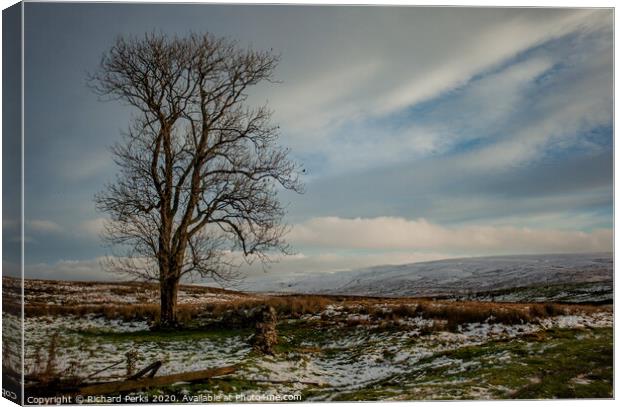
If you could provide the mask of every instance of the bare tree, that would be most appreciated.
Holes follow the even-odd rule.
[[[247,92],[250,87],[264,81],[270,81],[279,58],[271,53],[242,49],[234,42],[207,34],[192,34],[185,38],[171,37],[161,34],[148,34],[143,37],[118,38],[113,46],[103,55],[99,67],[88,79],[96,94],[127,103],[135,109],[131,124],[122,141],[113,147],[114,160],[121,170],[116,179],[94,198],[98,209],[110,214],[103,236],[112,247],[121,248],[122,254],[109,257],[108,269],[159,282],[161,307],[160,326],[177,326],[176,309],[178,286],[181,278],[190,274],[227,280],[235,270],[233,253],[241,253],[244,258],[267,260],[269,253],[278,250],[286,252],[287,248],[283,238],[287,228],[281,223],[285,211],[277,198],[278,187],[301,192],[298,166],[288,158],[288,150],[277,146],[278,128],[270,123],[271,112],[265,106],[254,108],[247,106]]]

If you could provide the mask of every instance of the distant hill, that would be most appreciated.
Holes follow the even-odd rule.
[[[503,301],[546,301],[589,302],[610,302],[613,298],[613,257],[611,253],[591,253],[587,254],[561,254],[504,256],[454,259],[390,266],[381,266],[349,271],[326,272],[298,278],[286,282],[270,280],[268,276],[263,276],[258,287],[262,291],[397,297],[402,296],[448,297]]]

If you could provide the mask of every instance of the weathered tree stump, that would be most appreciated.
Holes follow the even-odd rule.
[[[136,363],[139,355],[136,349],[130,349],[129,351],[125,353],[126,359],[126,376],[129,377],[133,375],[135,371],[136,367]]]
[[[278,337],[276,328],[277,320],[277,314],[275,310],[272,306],[264,306],[255,313],[255,325],[256,329],[255,334],[251,339],[251,343],[254,349],[259,352],[270,355],[274,354],[273,348],[278,342]]]

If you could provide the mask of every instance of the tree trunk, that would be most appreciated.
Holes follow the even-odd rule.
[[[160,287],[160,317],[159,328],[176,328],[178,324],[176,312],[177,310],[177,299],[179,280],[176,276],[161,280]]]

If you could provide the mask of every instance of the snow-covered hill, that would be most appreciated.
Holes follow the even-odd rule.
[[[467,296],[479,297],[490,292],[500,296],[495,300],[523,300],[518,293],[527,293],[528,297],[539,295],[541,300],[558,299],[578,295],[581,301],[612,299],[613,285],[613,257],[611,253],[581,254],[528,255],[453,259],[393,266],[381,266],[357,270],[319,273],[311,275],[286,276],[287,280],[281,280],[274,276],[265,275],[252,282],[252,286],[261,291],[382,296]],[[562,289],[576,293],[561,293]]]

